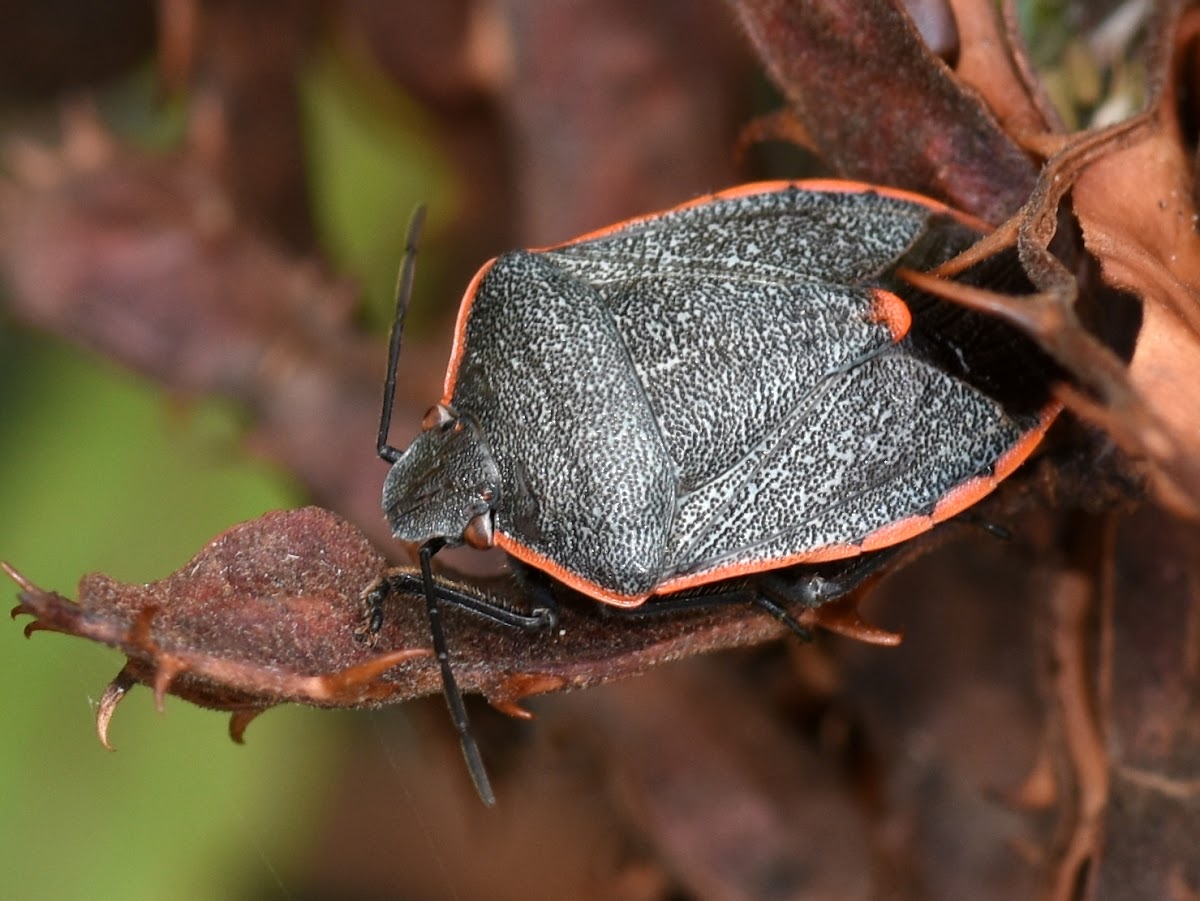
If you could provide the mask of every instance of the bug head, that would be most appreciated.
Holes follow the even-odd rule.
[[[405,317],[411,294],[416,250],[425,210],[418,206],[410,226],[405,256],[398,280],[395,318],[389,343],[389,355],[376,453],[391,466],[383,486],[382,505],[395,537],[403,541],[421,543],[437,538],[453,544],[464,542],[477,547],[490,547],[493,542],[492,507],[499,495],[499,473],[490,450],[474,422],[441,403],[430,410],[423,423],[423,431],[406,451],[390,445],[388,438],[396,386],[396,376]]]
[[[500,475],[490,450],[477,427],[469,417],[459,416],[449,407],[438,404],[425,417],[423,431],[393,464],[384,482],[382,505],[395,537],[405,542],[422,543],[433,538],[445,538],[451,543],[464,542],[476,547],[490,547],[493,540],[492,510],[499,497]]]

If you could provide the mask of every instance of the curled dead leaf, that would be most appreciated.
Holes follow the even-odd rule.
[[[21,588],[15,613],[33,616],[24,632],[51,631],[79,636],[119,649],[128,660],[103,695],[96,714],[100,741],[109,748],[108,729],[115,709],[135,683],[151,687],[160,710],[167,693],[204,707],[230,711],[230,734],[238,742],[253,716],[283,702],[322,707],[372,707],[439,692],[440,672],[431,651],[420,574],[414,569],[392,568],[356,528],[319,507],[273,513],[233,527],[215,538],[181,569],[165,579],[142,585],[123,584],[97,573],[80,582],[78,603],[37,587],[9,565],[2,565]],[[779,638],[787,628],[769,615],[742,604],[634,620],[614,618],[583,598],[564,597],[557,630],[534,634],[504,629],[461,610],[444,611],[455,671],[462,690],[482,694],[498,709],[515,716],[528,716],[518,702],[529,695],[593,685],[642,672],[659,663],[722,648],[749,645]],[[796,618],[806,627],[820,626],[873,644],[895,645],[900,636],[865,624],[852,599],[803,611]],[[507,576],[469,583],[440,574],[439,583],[515,607],[524,603],[519,582]],[[362,638],[368,611],[364,596],[385,577],[391,587],[383,626],[370,642]]]

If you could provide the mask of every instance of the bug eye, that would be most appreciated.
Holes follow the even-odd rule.
[[[446,406],[442,404],[437,404],[429,409],[425,415],[422,422],[422,426],[424,430],[431,430],[444,428],[451,423],[455,422],[457,418],[453,412]]]

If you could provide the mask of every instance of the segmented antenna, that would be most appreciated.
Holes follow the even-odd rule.
[[[411,219],[406,240],[405,254],[397,280],[395,316],[389,341],[389,353],[377,446],[377,455],[390,465],[398,460],[403,451],[388,443],[388,438],[395,394],[397,368],[404,323],[412,292],[416,253],[425,216],[425,207],[421,204],[415,210]]]
[[[444,693],[472,781],[485,805],[494,806],[495,798],[481,758],[478,746],[471,730],[462,695],[452,670],[441,620],[438,591],[432,575],[431,559],[444,544],[439,538],[424,543],[419,554],[423,585],[434,650],[441,670]],[[397,280],[395,314],[389,341],[389,352],[377,445],[378,457],[392,465],[401,457],[403,451],[388,443],[388,436],[394,403],[398,362],[405,319],[411,297],[415,265],[415,258],[425,214],[425,206],[417,206],[409,225],[404,257]]]

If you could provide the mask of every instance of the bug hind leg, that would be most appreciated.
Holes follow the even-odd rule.
[[[759,574],[753,577],[759,592],[777,603],[792,607],[813,608],[844,598],[881,576],[885,568],[899,556],[900,546],[892,547],[824,564],[798,566]]]
[[[601,605],[601,615],[626,619],[639,619],[701,611],[739,604],[755,607],[773,616],[801,640],[811,641],[811,630],[799,621],[795,612],[818,607],[840,600],[868,587],[901,552],[896,548],[888,548],[867,554],[819,565],[801,565],[713,584],[670,595],[659,596],[636,608],[621,608]]]
[[[601,615],[607,618],[627,620],[638,620],[714,610],[735,605],[753,606],[771,614],[803,641],[811,641],[813,634],[788,611],[788,602],[763,591],[755,578],[733,580],[669,595],[659,596],[634,609],[600,605]]]

